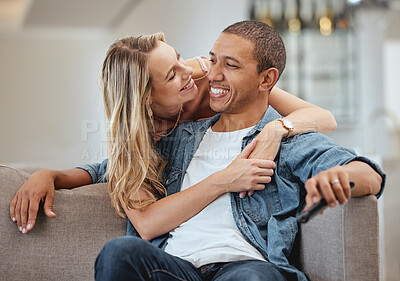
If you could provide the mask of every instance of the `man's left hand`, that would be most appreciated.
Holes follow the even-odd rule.
[[[349,179],[349,175],[343,166],[336,166],[331,168],[320,173],[306,181],[305,186],[307,193],[305,200],[306,200],[307,208],[310,208],[313,204],[317,203],[321,200],[322,196],[326,201],[329,207],[335,207],[338,201],[342,205],[347,203],[348,200],[351,196],[351,191]]]

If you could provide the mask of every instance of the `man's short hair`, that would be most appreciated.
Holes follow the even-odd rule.
[[[224,29],[222,33],[234,34],[250,41],[254,44],[253,56],[258,63],[257,68],[258,73],[273,67],[277,69],[280,76],[284,69],[286,62],[286,53],[283,41],[279,34],[272,28],[266,24],[258,21],[250,20],[245,20],[233,24]]]

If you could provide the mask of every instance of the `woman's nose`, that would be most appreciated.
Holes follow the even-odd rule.
[[[186,79],[191,75],[193,74],[193,70],[192,67],[191,67],[184,65],[183,66],[183,73],[184,79]]]

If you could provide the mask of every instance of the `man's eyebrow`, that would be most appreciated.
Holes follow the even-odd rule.
[[[240,64],[240,61],[233,57],[227,56],[225,58],[236,62],[236,63]]]
[[[229,56],[225,56],[225,59],[231,60],[236,62],[236,63],[240,64],[240,61],[233,57]],[[215,56],[215,55],[211,50],[209,53],[210,56]]]
[[[176,66],[172,66],[168,71],[166,76],[165,79],[166,80],[167,80],[170,73],[174,68]],[[177,60],[179,60],[181,56],[180,55],[176,50],[177,49],[174,49],[176,54]]]

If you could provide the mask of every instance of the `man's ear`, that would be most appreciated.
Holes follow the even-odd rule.
[[[268,69],[263,71],[264,72],[260,73],[260,80],[259,89],[261,92],[270,91],[277,81],[279,76],[279,73],[277,69],[273,67],[272,67]]]

